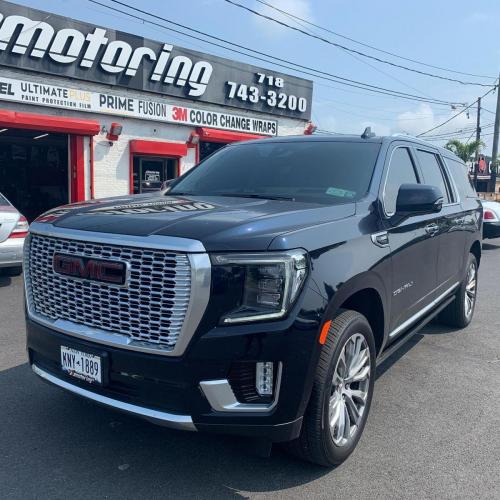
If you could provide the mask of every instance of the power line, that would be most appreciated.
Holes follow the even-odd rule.
[[[410,85],[398,78],[386,72],[365,60],[348,51],[344,51],[345,54],[351,57],[357,61],[368,66],[374,70],[410,89],[425,97],[431,97],[420,90]],[[307,30],[307,26],[303,23],[307,23],[307,21],[300,18],[275,7],[265,2],[260,2],[266,5],[268,5],[281,13],[303,28]]]
[[[262,0],[254,0],[268,7],[297,20],[299,20],[309,25],[342,38],[350,41],[354,43],[371,49],[397,58],[432,68],[452,73],[481,78],[486,78],[495,79],[496,77],[492,76],[475,74],[471,73],[463,72],[429,64],[414,59],[399,55],[389,51],[381,49],[360,41],[334,31],[314,23],[281,9]]]
[[[422,133],[417,135],[417,137],[420,137],[427,133],[437,129],[443,126],[451,121],[469,109],[475,104],[479,101],[478,100],[477,98],[476,101],[466,107],[459,112],[440,124]],[[493,88],[486,92],[481,98],[482,99],[490,93],[494,91],[497,87],[493,87]]]
[[[244,5],[238,3],[232,0],[223,0],[226,2],[239,8],[247,11],[258,16],[305,35],[341,49],[360,55],[360,56],[374,60],[378,62],[426,76],[448,81],[462,84],[463,85],[471,85],[485,87],[491,87],[491,84],[485,84],[460,80],[431,73],[395,63],[357,50],[332,41],[323,37],[304,30],[295,26],[293,26],[275,18],[261,13]]]
[[[425,139],[430,138],[443,138],[452,137],[458,134],[462,134],[472,132],[470,131],[475,131],[475,127],[470,127],[468,128],[460,129],[450,132],[440,134],[430,135],[425,136]]]
[[[318,86],[326,88],[333,89],[338,91],[356,95],[370,96],[370,93],[353,90],[350,88],[341,87],[325,83],[319,80],[314,80],[315,84]],[[457,107],[465,106],[465,103],[451,103],[447,102],[439,103],[422,100],[423,101],[416,101],[419,102],[428,103],[437,106],[442,107],[442,109],[449,109],[451,105],[452,109],[454,109]],[[385,98],[390,99],[396,96],[389,94],[386,95],[378,93],[378,98]],[[364,89],[368,91],[370,89]],[[351,103],[347,105],[352,105]]]
[[[347,78],[303,65],[262,52],[254,49],[250,49],[241,45],[190,27],[155,14],[149,13],[145,11],[118,0],[108,0],[114,3],[118,4],[131,10],[160,20],[181,28],[224,43],[231,46],[228,47],[212,41],[201,38],[155,22],[103,3],[96,0],[87,0],[90,2],[131,17],[163,28],[221,48],[230,51],[240,54],[303,74],[355,88],[399,98],[403,99],[440,105],[454,105],[463,106],[463,103],[453,102],[432,98],[427,98],[407,93],[365,83]],[[234,48],[234,46],[247,51],[243,52]],[[254,53],[249,55],[247,52]]]
[[[469,135],[454,136],[447,138],[436,138],[428,137],[430,138],[425,137],[424,139],[427,141],[437,142],[438,141],[447,141],[456,139],[459,140],[470,139],[474,135],[475,131],[474,130],[470,137]],[[495,135],[493,134],[495,133],[490,133],[486,134],[482,134],[482,137]]]
[[[466,144],[469,144],[470,141],[474,135],[475,133],[476,135],[477,130],[473,130],[469,137],[468,138],[466,142]],[[479,152],[479,148],[480,147],[476,148],[476,152],[478,153]],[[475,139],[479,142],[480,139]]]
[[[436,138],[441,137],[445,138],[448,136],[453,136],[459,134],[467,133],[471,131],[476,131],[476,127],[470,126],[472,127],[466,127],[452,131],[429,135],[426,136],[426,138]],[[495,124],[491,123],[480,128],[483,130],[487,128],[490,128]]]

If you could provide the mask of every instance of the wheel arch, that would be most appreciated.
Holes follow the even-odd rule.
[[[353,310],[365,316],[370,325],[374,335],[377,352],[377,356],[383,348],[388,321],[388,312],[386,291],[382,279],[377,275],[370,273],[362,273],[342,285],[337,291],[330,302],[325,312],[326,319],[331,319],[337,315],[340,310],[345,309]]]
[[[470,249],[470,253],[472,253],[476,258],[479,268],[480,263],[482,250],[480,241],[476,240],[472,245]]]

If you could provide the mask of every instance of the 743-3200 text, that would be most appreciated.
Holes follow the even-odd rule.
[[[240,84],[231,81],[227,81],[228,90],[227,99],[238,99],[244,102],[257,103],[263,100],[269,107],[276,107],[282,109],[287,109],[293,111],[305,112],[307,108],[307,99],[303,97],[298,97],[292,94],[288,94],[274,90],[266,90],[262,91],[259,87],[244,84]]]

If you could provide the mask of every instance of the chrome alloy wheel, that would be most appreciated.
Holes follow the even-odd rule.
[[[466,282],[465,294],[464,307],[465,308],[464,312],[467,319],[469,319],[472,315],[476,298],[477,284],[477,270],[475,262],[471,262],[467,273]]]
[[[347,339],[344,345],[334,370],[331,394],[329,402],[329,423],[332,438],[336,446],[344,446],[349,443],[358,430],[360,421],[365,410],[370,383],[371,361],[369,348],[364,335],[357,333]]]

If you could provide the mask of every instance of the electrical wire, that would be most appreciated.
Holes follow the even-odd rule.
[[[471,73],[463,72],[429,64],[418,60],[399,55],[389,51],[381,49],[360,41],[334,31],[309,21],[293,14],[285,11],[275,6],[270,4],[263,0],[255,0],[255,1],[283,14],[326,32],[373,50],[404,60],[435,69],[461,75],[483,78],[496,79],[496,77],[487,75],[480,75]]]
[[[215,42],[198,37],[158,23],[106,4],[96,0],[87,0],[90,2],[139,20],[192,38],[203,42],[209,44],[259,60],[292,70],[303,75],[304,74],[343,85],[393,97],[421,102],[426,102],[431,104],[455,106],[464,106],[463,103],[447,101],[435,98],[427,98],[366,83],[354,80],[306,66],[259,51],[245,47],[241,45],[190,27],[155,14],[150,13],[121,1],[117,0],[108,0],[114,3],[122,6],[134,11],[182,28],[209,38],[217,40],[231,46],[228,47]],[[246,51],[246,52],[233,48],[237,47]]]
[[[433,127],[430,129],[417,135],[417,137],[420,137],[426,134],[443,126],[462,114],[467,110],[469,109],[478,102],[479,98],[474,101],[474,102],[463,109],[458,113],[454,115],[445,121],[438,125]],[[484,94],[481,98],[482,99],[492,92],[498,87],[496,86],[495,86]]]
[[[448,132],[444,132],[440,134],[428,135],[427,134],[426,138],[445,138],[449,136],[454,136],[458,134],[461,134],[471,132],[476,132],[477,128],[475,126],[473,127],[465,127],[465,128],[452,131]],[[482,126],[481,129],[482,130],[493,127],[495,125],[493,124]]]
[[[350,57],[363,64],[368,66],[378,73],[382,74],[387,77],[412,90],[425,97],[431,97],[420,90],[410,85],[398,78],[386,72],[365,60],[348,51],[342,51]],[[294,22],[303,28],[308,29],[305,23],[308,22],[297,17],[280,9],[275,9],[280,12]],[[271,4],[270,7],[274,8]],[[267,4],[264,2],[265,5],[269,5]]]
[[[463,140],[468,139],[469,136],[465,135],[463,136],[455,136],[447,138],[434,138],[430,137],[430,138],[425,137],[424,139],[430,141],[434,142],[441,141],[448,141],[456,139],[459,140]],[[492,136],[495,134],[492,132],[493,133],[483,134],[482,133],[481,137],[487,137]],[[473,132],[472,136],[476,132]]]
[[[395,63],[363,52],[340,44],[318,35],[306,31],[300,28],[293,26],[275,18],[261,13],[244,5],[238,3],[233,0],[224,0],[225,2],[263,18],[300,33],[325,43],[336,47],[376,61],[388,65],[430,77],[457,83],[464,85],[469,85],[485,87],[492,87],[492,84],[487,84],[460,80],[431,73]]]

